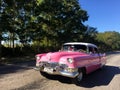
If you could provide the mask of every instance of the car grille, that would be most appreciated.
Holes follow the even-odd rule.
[[[49,63],[45,62],[42,64],[46,67],[52,67],[53,68],[59,65],[58,63]]]
[[[66,64],[61,64],[54,62],[49,62],[51,63],[46,62],[41,62],[40,65],[41,66],[45,67],[49,67],[54,68],[59,67],[64,69],[68,67]]]

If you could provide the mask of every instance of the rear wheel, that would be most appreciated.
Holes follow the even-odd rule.
[[[104,69],[105,65],[106,64],[102,64],[101,63],[100,70]]]

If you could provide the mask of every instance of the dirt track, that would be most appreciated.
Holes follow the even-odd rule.
[[[89,90],[120,90],[120,53],[119,52],[112,54],[108,56],[107,57],[107,65],[102,69],[104,70],[98,70],[84,77],[80,84],[77,87],[74,83],[73,84],[69,78],[58,76],[49,76],[49,78],[44,78],[46,77],[41,76],[39,72],[33,70],[33,68],[35,64],[35,62],[23,63],[25,64],[8,65],[0,66],[0,90]]]

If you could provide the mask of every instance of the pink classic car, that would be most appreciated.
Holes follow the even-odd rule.
[[[82,79],[84,74],[89,74],[89,73],[94,71],[98,69],[103,67],[106,63],[106,61],[105,54],[100,54],[96,45],[89,43],[73,42],[69,43],[67,43],[63,44],[62,49],[60,51],[56,52],[52,52],[41,54],[37,54],[36,57],[36,65],[35,70],[37,70],[41,72],[42,73],[40,74],[45,73],[53,75],[60,75],[72,78],[72,80],[79,83]]]

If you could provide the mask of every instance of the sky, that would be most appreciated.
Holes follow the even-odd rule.
[[[89,16],[88,21],[87,21],[83,24],[87,25],[97,28],[97,31],[101,32],[110,31],[115,31],[120,32],[120,0],[79,0],[80,5],[82,9],[87,11],[88,15]]]

